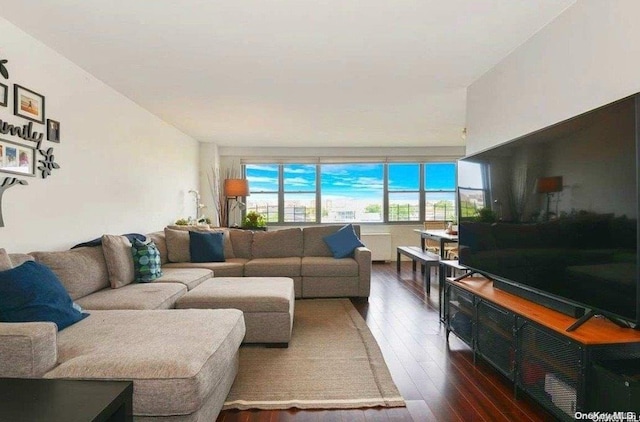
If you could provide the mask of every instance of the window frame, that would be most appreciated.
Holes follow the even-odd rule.
[[[277,194],[278,202],[278,222],[269,222],[269,225],[278,226],[328,225],[340,223],[322,221],[322,166],[336,164],[350,165],[369,164],[382,164],[383,174],[382,207],[382,221],[377,222],[363,221],[352,221],[356,224],[374,224],[396,225],[419,224],[425,220],[426,210],[426,194],[431,193],[453,193],[453,205],[457,213],[457,159],[439,160],[425,161],[421,160],[409,161],[395,161],[389,160],[364,162],[360,161],[318,162],[310,163],[303,160],[280,163],[266,161],[258,163],[257,162],[241,163],[243,177],[247,178],[247,166],[256,165],[263,165],[278,166],[278,192],[258,192],[260,193]],[[284,221],[285,211],[285,193],[302,193],[309,194],[313,191],[284,191],[284,167],[288,165],[314,165],[316,181],[315,192],[315,222],[306,222]],[[419,193],[419,220],[407,220],[389,221],[389,193],[413,193]],[[419,190],[389,190],[389,168],[389,164],[419,164]],[[435,163],[454,164],[454,189],[427,190],[425,181],[426,165]],[[243,220],[246,211],[243,211]]]

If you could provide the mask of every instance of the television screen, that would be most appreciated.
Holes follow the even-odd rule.
[[[638,188],[636,132],[638,94],[632,96],[461,160],[458,166],[458,191],[459,253],[460,263],[489,277],[525,290],[611,316],[638,323],[638,255],[637,246]]]

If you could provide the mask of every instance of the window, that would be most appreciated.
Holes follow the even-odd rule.
[[[388,165],[388,200],[389,204],[387,221],[420,221],[420,164],[393,163]]]
[[[292,164],[283,166],[284,216],[284,222],[316,222],[316,165],[300,165]]]
[[[427,163],[424,165],[425,171],[425,177],[424,181],[425,191],[425,215],[424,220],[440,220],[451,221],[456,219],[455,196],[456,180],[456,165],[453,163]]]
[[[275,223],[279,222],[279,202],[278,198],[279,188],[279,165],[245,165],[245,175],[250,187],[250,195],[247,199],[246,206],[246,211],[255,211],[265,216],[268,223]]]
[[[321,188],[322,206],[321,223],[366,222],[383,222],[383,195],[384,191],[383,164],[330,164],[320,165],[321,177]]]
[[[268,223],[288,223],[407,222],[416,222],[426,220],[452,220],[456,218],[455,199],[455,181],[456,163],[369,163],[325,164],[248,164],[244,166],[245,175],[249,182],[251,194],[246,198],[248,211],[256,211],[266,216]]]

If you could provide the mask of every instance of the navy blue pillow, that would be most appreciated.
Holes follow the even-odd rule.
[[[15,268],[0,272],[0,321],[7,322],[27,322],[48,321],[56,323],[59,331],[79,321],[88,316],[74,308],[72,300],[55,274],[45,265],[32,261],[28,261]]]
[[[348,224],[343,227],[333,234],[323,237],[324,241],[331,250],[335,258],[344,258],[352,255],[354,250],[358,247],[364,246],[364,245],[357,236],[354,228],[352,224]]]
[[[189,231],[190,242],[189,246],[191,258],[191,262],[197,263],[214,262],[225,262],[224,247],[224,233],[220,232],[203,232]]]

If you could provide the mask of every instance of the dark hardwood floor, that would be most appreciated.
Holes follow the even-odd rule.
[[[373,263],[371,294],[368,302],[354,302],[356,307],[365,319],[380,347],[393,378],[407,404],[407,408],[309,411],[294,410],[278,411],[223,411],[216,420],[225,422],[244,421],[460,421],[554,421],[554,417],[521,393],[516,401],[512,383],[479,358],[474,366],[472,351],[452,333],[447,344],[445,326],[439,322],[437,277],[432,276],[432,287],[430,296],[425,298],[420,272],[412,273],[410,262],[403,263],[401,274],[396,273],[395,263]]]

